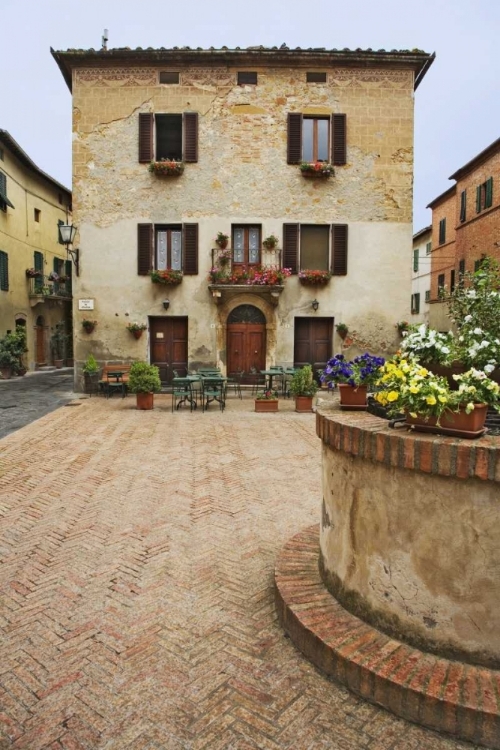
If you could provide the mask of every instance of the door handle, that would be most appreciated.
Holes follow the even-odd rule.
[[[255,350],[254,353],[257,354],[258,352],[258,350]]]

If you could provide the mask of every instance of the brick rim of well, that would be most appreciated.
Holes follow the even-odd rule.
[[[321,580],[318,564],[319,554],[319,524],[303,530],[289,540],[278,556],[275,568],[275,599],[280,624],[298,649],[320,669],[355,693],[405,719],[429,728],[494,749],[500,750],[500,671],[449,660],[415,649],[384,634],[347,612],[328,591]]]

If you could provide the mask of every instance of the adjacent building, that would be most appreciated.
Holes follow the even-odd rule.
[[[408,322],[412,323],[428,323],[429,317],[430,286],[431,280],[432,226],[428,226],[413,235],[412,264],[412,282],[411,305],[411,317]]]
[[[217,364],[229,373],[262,369],[272,364],[312,362],[319,369],[341,344],[334,325],[345,322],[355,347],[382,353],[398,346],[395,322],[409,317],[411,278],[408,257],[412,236],[412,201],[414,93],[434,57],[420,51],[290,50],[284,45],[279,49],[120,49],[51,51],[73,96],[73,205],[80,257],[80,276],[74,280],[75,356],[78,370],[91,351],[102,365],[144,359],[158,364],[163,380],[207,364]],[[286,267],[292,274],[282,283],[268,284],[270,272]],[[126,328],[129,321],[147,325],[147,334],[136,340]],[[221,251],[213,241],[219,232],[229,237],[229,248]],[[97,321],[91,334],[81,326],[84,318]],[[274,248],[266,241],[271,235],[279,239]]]
[[[59,240],[58,226],[69,220],[71,208],[71,192],[39,168],[6,130],[0,130],[0,337],[20,326],[26,327],[28,352],[25,361],[29,369],[51,364],[57,354],[51,343],[59,325],[60,329],[59,342],[64,337],[64,354],[68,357],[72,356],[71,317],[71,266],[66,260],[66,250]]]
[[[431,304],[429,320],[431,326],[440,330],[447,330],[450,325],[443,300],[447,292],[452,291],[464,272],[472,272],[478,269],[483,258],[487,256],[500,260],[500,138],[489,146],[449,177],[456,183],[432,201],[428,206],[432,211],[432,241]]]

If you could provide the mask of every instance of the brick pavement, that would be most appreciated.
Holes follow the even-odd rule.
[[[318,521],[320,509],[320,447],[313,415],[295,415],[292,402],[280,402],[280,415],[252,414],[250,399],[231,399],[225,412],[170,414],[170,398],[160,395],[155,412],[136,412],[133,399],[86,400],[76,409],[62,408],[0,441],[0,747],[29,749],[130,748],[137,750],[237,750],[289,748],[295,750],[447,750],[472,748],[412,725],[360,700],[319,673],[286,639],[277,623],[273,597],[273,567],[281,546],[301,528]]]

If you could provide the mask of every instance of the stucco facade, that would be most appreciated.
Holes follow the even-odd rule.
[[[36,166],[6,130],[0,130],[0,178],[9,203],[0,199],[0,250],[3,254],[2,261],[7,269],[7,282],[0,291],[0,337],[20,324],[26,327],[28,352],[23,360],[29,370],[39,365],[52,364],[53,356],[51,338],[57,324],[64,322],[67,334],[71,334],[71,281],[57,286],[47,278],[57,268],[64,269],[63,274],[72,273],[67,265],[65,248],[58,240],[58,222],[67,223],[70,214],[71,193]],[[38,254],[41,272],[35,289],[34,279],[27,278],[26,271],[36,265],[35,254]]]
[[[187,365],[215,363],[226,367],[226,324],[230,310],[248,303],[262,311],[266,322],[265,365],[296,361],[296,318],[320,318],[331,322],[331,353],[342,344],[334,332],[334,323],[347,323],[354,345],[381,353],[397,346],[396,321],[409,317],[411,276],[407,260],[412,237],[413,128],[414,86],[432,60],[426,53],[349,53],[268,50],[130,51],[53,52],[73,95],[74,222],[78,226],[82,271],[74,286],[75,356],[79,367],[91,351],[101,363],[152,358],[150,336],[134,340],[125,328],[128,321],[151,322],[151,318],[188,318]],[[214,238],[219,231],[231,236],[235,227],[258,226],[261,239],[273,234],[280,239],[274,262],[282,265],[287,257],[285,225],[348,226],[347,274],[335,275],[325,287],[302,286],[296,274],[287,279],[280,297],[225,289],[221,295],[209,289],[208,275],[213,263]],[[138,160],[139,114],[198,113],[197,162],[188,164],[180,177],[158,177]],[[296,164],[287,163],[287,116],[299,112],[304,118],[328,121],[334,112],[345,114],[347,158],[329,179],[305,179]],[[147,276],[138,275],[137,225],[172,226],[197,225],[197,273],[186,274],[176,288],[153,285]],[[92,300],[96,330],[89,337],[78,324],[86,313],[79,310],[78,299]],[[240,70],[257,72],[257,85],[237,85]],[[159,84],[160,71],[179,71],[178,84]],[[307,83],[307,71],[325,71],[324,83]],[[317,312],[310,305],[314,298],[320,303]],[[162,303],[166,297],[170,302],[167,312]]]
[[[408,322],[415,323],[428,323],[429,319],[429,307],[431,275],[432,231],[432,227],[430,226],[422,229],[413,236],[412,265],[412,284],[411,317]]]

